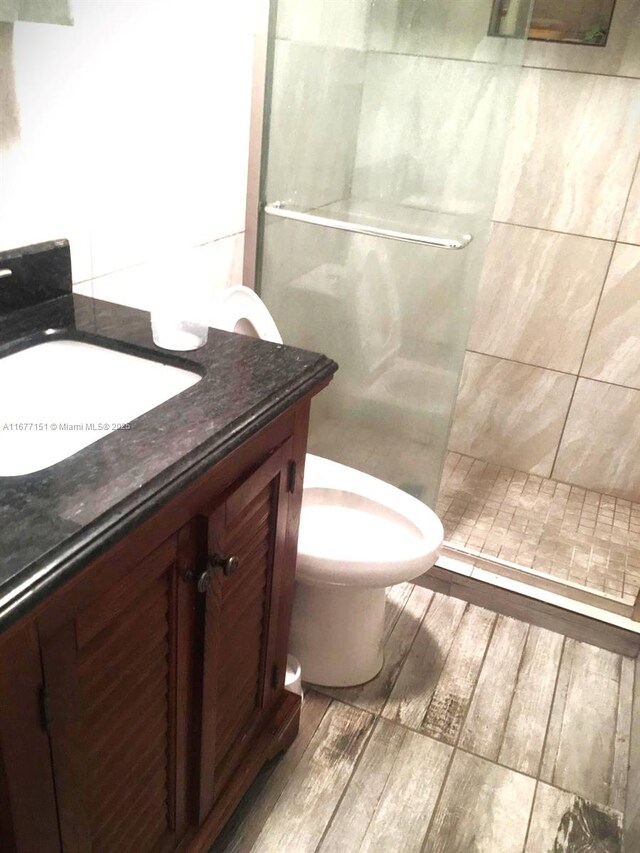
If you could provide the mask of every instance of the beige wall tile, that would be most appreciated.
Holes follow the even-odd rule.
[[[503,224],[494,224],[485,262],[468,348],[483,353],[563,371],[578,373],[612,250],[612,244],[608,242]]]
[[[640,77],[640,5],[637,0],[617,0],[606,45],[602,47],[593,47],[564,43],[536,41],[528,42],[525,54],[525,65],[540,68],[547,68],[634,77]]]
[[[277,26],[277,36],[299,42],[321,44],[333,47],[341,47],[361,49],[365,46],[369,0],[352,0],[348,3],[341,4],[339,13],[332,3],[327,3],[322,0],[305,0],[304,4],[292,0],[282,0],[278,3]]]
[[[406,55],[373,53],[368,56],[353,191],[355,198],[376,198],[403,203],[408,199],[412,205],[435,211],[486,217],[493,209],[502,160],[503,142],[511,106],[515,99],[519,69],[501,67],[488,63],[461,61]],[[339,125],[332,119],[331,128]]]
[[[640,496],[640,468],[637,463],[638,455],[638,436],[640,432],[640,391],[580,378],[578,382],[553,473],[554,478],[579,485],[589,489],[617,495],[630,500],[638,500]]]
[[[376,0],[371,5],[369,25],[370,29],[369,45],[371,49],[426,56],[468,59],[497,62],[518,62],[524,49],[524,40],[490,37],[488,32],[493,0],[457,0],[453,3],[440,0]]]
[[[572,376],[473,353],[467,353],[449,444],[450,449],[472,456],[544,476],[549,476],[576,379]]]
[[[640,168],[636,173],[628,201],[618,239],[625,242],[631,243],[640,244]]]
[[[365,54],[351,50],[296,43],[277,39],[274,60],[273,99],[271,107],[269,157],[267,169],[267,198],[272,201],[284,200],[307,209],[333,202],[347,195],[351,181],[359,120],[365,59]]]
[[[587,349],[581,374],[591,378],[640,389],[640,246],[617,244]]]
[[[607,239],[616,239],[640,147],[640,80],[627,79],[532,69],[523,72],[520,90],[513,116],[495,215],[497,220]]]

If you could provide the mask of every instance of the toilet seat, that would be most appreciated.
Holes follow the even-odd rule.
[[[242,285],[235,285],[226,288],[215,295],[212,308],[211,321],[211,327],[231,332],[235,332],[279,344],[284,343],[275,323],[264,303],[254,291]]]
[[[443,537],[443,526],[436,514],[427,506],[407,493],[370,475],[333,461],[307,453],[305,464],[303,499],[299,536],[297,578],[301,581],[316,585],[383,587],[410,580],[425,572],[435,562]]]

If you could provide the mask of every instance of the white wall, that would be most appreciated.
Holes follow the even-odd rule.
[[[74,27],[21,23],[14,25],[15,84],[20,114],[20,138],[0,152],[0,249],[66,236],[71,241],[75,284],[80,291],[145,308],[150,302],[157,262],[186,268],[213,290],[241,277],[249,134],[252,43],[255,1],[167,0],[73,0]]]

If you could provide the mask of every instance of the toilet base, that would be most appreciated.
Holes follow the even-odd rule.
[[[303,680],[322,686],[344,687],[362,684],[374,678],[380,671],[384,663],[383,644],[385,601],[385,589],[341,586],[316,586],[296,581],[290,640],[290,651],[300,661]]]

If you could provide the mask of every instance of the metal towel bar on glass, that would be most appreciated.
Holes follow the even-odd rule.
[[[472,235],[465,234],[455,238],[443,238],[432,236],[415,234],[363,224],[349,222],[331,217],[297,211],[287,208],[280,202],[265,205],[264,212],[270,215],[313,225],[317,225],[353,233],[410,243],[418,244],[450,250],[457,250],[464,249],[472,240]]]

